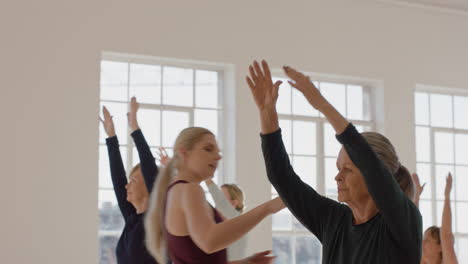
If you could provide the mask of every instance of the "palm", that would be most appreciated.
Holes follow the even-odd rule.
[[[115,131],[114,124],[112,118],[112,117],[106,107],[104,106],[102,111],[103,113],[104,119],[100,119],[106,133],[109,137],[113,136],[115,135]]]
[[[137,112],[139,108],[139,103],[137,102],[135,97],[133,97],[131,98],[130,107],[130,111],[127,115],[129,124],[132,129],[133,130],[139,129],[138,128],[137,115]]]
[[[449,197],[450,195],[450,194],[452,187],[452,181],[453,181],[451,173],[449,173],[446,179],[445,194],[446,197]]]
[[[272,262],[275,257],[271,256],[267,256],[272,252],[269,250],[261,252],[255,254],[248,258],[248,263],[255,264],[267,264],[272,263]]]
[[[169,164],[170,158],[165,149],[165,148],[160,147],[159,150],[159,154],[158,152],[159,158],[160,163],[164,166],[167,166],[168,162]]]
[[[286,66],[282,68],[284,68],[285,74],[294,82],[288,81],[291,86],[299,90],[306,98],[313,107],[317,109],[324,103],[324,99],[320,92],[310,80],[310,78],[302,73],[290,67]]]
[[[420,182],[418,175],[415,173],[413,173],[412,176],[415,187],[416,195],[419,197],[423,191],[425,186],[425,184],[421,185]]]
[[[249,66],[250,76],[246,77],[247,82],[249,86],[254,97],[255,102],[257,106],[261,110],[267,108],[274,108],[276,104],[278,97],[278,91],[281,81],[277,81],[277,82],[273,84],[269,67],[266,61],[262,61],[262,69],[256,60],[253,65]]]

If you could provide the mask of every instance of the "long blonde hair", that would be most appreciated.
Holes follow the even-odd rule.
[[[150,254],[160,263],[167,263],[167,244],[166,242],[164,220],[166,201],[167,190],[173,176],[176,172],[180,158],[178,155],[178,150],[183,149],[190,150],[207,134],[213,135],[213,133],[207,129],[199,127],[189,127],[180,132],[174,144],[174,156],[165,167],[160,170],[155,182],[155,186],[150,196],[150,201],[149,208],[144,221],[146,246]]]

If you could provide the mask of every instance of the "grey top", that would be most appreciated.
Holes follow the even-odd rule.
[[[220,188],[214,183],[212,184],[207,184],[210,193],[215,203],[216,208],[225,218],[230,219],[239,216],[240,214],[230,203],[226,198],[224,194]],[[243,259],[243,258],[247,257],[246,252],[248,236],[247,234],[240,239],[229,246],[227,250],[228,256],[228,260],[230,261]]]

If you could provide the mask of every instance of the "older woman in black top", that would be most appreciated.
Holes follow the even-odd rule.
[[[119,207],[125,221],[125,225],[116,249],[117,262],[120,264],[153,264],[157,263],[151,255],[147,251],[145,246],[144,223],[144,215],[147,210],[149,196],[158,171],[155,160],[138,124],[137,119],[137,111],[139,106],[134,96],[131,100],[130,112],[128,114],[129,125],[132,131],[131,135],[135,143],[140,159],[140,164],[136,165],[130,172],[128,182],[119,148],[119,145],[111,115],[105,107],[103,109],[104,120],[101,120],[108,137],[106,140],[109,155],[112,180]]]
[[[323,263],[361,264],[366,263],[398,263],[419,264],[421,257],[422,223],[421,216],[418,209],[402,190],[395,179],[404,174],[407,179],[409,173],[399,162],[395,151],[389,140],[377,133],[360,134],[320,93],[307,76],[289,67],[284,67],[286,75],[292,79],[291,85],[301,91],[310,104],[324,115],[336,131],[338,141],[343,145],[337,161],[338,173],[336,177],[338,192],[338,199],[340,203],[322,196],[300,179],[291,166],[283,144],[275,105],[278,97],[279,81],[273,84],[269,68],[266,62],[262,60],[262,66],[255,61],[250,68],[250,75],[247,80],[260,113],[262,146],[268,177],[282,199],[290,210],[303,225],[316,235],[323,245]]]

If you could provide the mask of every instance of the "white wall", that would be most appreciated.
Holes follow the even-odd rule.
[[[412,93],[416,83],[453,87],[468,88],[468,16],[394,6],[370,0],[286,1],[259,0],[255,1],[109,1],[1,1],[0,6],[0,69],[2,133],[2,188],[0,196],[2,202],[0,259],[2,263],[97,263],[97,192],[99,65],[101,51],[109,51],[207,61],[231,63],[236,66],[236,80],[237,120],[237,180],[246,190],[250,206],[268,199],[269,191],[260,150],[258,115],[244,80],[248,63],[255,58],[267,58],[274,68],[286,63],[311,72],[330,73],[382,80],[385,87],[385,132],[396,145],[403,160],[414,170],[414,159]],[[271,247],[270,222],[266,221],[253,232],[255,243],[251,243],[251,251]]]

